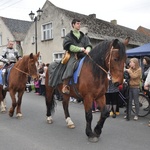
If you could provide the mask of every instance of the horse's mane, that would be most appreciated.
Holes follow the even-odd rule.
[[[21,59],[16,62],[15,65],[16,67],[20,65],[21,64],[27,63],[29,58],[29,55],[24,55]]]
[[[106,67],[105,60],[108,56],[111,48],[112,46],[112,42],[114,41],[110,41],[106,40],[101,42],[91,50],[89,54],[94,61],[93,61],[88,57],[90,56],[86,56],[86,57],[84,62],[89,64],[92,68],[92,72],[94,77],[99,79],[100,75],[104,75],[105,74],[103,70],[98,67],[95,63],[96,63],[106,70],[109,70]],[[114,48],[119,49],[119,57],[120,55],[119,59],[121,59],[126,55],[125,51],[125,47],[123,43],[121,43],[118,39],[118,41]]]

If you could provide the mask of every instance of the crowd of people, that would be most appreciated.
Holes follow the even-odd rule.
[[[40,95],[46,96],[45,95],[45,82],[46,72],[48,68],[49,64],[50,63],[44,64],[46,63],[38,63],[37,68],[39,76],[39,79],[37,80],[31,81],[31,80],[30,76],[29,78],[28,76],[28,81],[26,85],[27,86],[26,89],[27,92],[31,92],[29,91],[34,90],[35,94]],[[31,82],[33,83],[33,89],[31,87],[32,83],[31,85]]]

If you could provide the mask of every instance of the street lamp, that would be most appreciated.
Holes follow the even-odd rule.
[[[35,15],[31,10],[31,13],[29,15],[31,19],[31,20],[35,22],[35,51],[37,55],[37,21],[39,21],[42,13],[44,11],[39,8],[39,10],[37,10],[37,16],[33,16]]]

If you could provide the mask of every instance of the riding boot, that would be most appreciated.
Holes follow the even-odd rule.
[[[71,79],[65,79],[63,83],[62,92],[62,93],[67,94],[71,93],[70,92],[70,88],[68,84],[69,84],[69,80]]]

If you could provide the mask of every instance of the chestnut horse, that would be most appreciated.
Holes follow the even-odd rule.
[[[9,111],[9,116],[12,117],[14,113],[16,107],[16,114],[17,118],[23,117],[22,116],[21,109],[22,97],[24,93],[27,81],[27,77],[30,76],[34,79],[38,79],[37,69],[36,64],[38,60],[39,55],[40,53],[33,55],[32,53],[29,55],[24,56],[19,60],[17,61],[11,69],[9,74],[8,81],[9,86],[8,87],[8,91],[9,91],[12,102],[12,105]],[[0,96],[1,112],[6,112],[6,107],[4,103],[4,100],[6,96],[7,90],[3,90],[3,86],[1,84],[0,86]],[[17,95],[18,99],[16,99],[16,94],[19,94]]]
[[[110,41],[105,40],[105,41],[100,42],[95,48],[93,48],[89,54],[85,56],[82,67],[80,71],[80,75],[78,78],[78,83],[76,84],[69,85],[70,87],[70,94],[64,94],[61,92],[62,86],[62,84],[57,85],[56,89],[57,88],[61,93],[63,97],[63,101],[62,101],[66,122],[68,127],[70,128],[74,128],[75,126],[72,120],[71,119],[68,108],[69,104],[69,98],[71,97],[78,98],[82,98],[83,100],[84,107],[85,111],[86,127],[86,135],[87,135],[90,142],[97,142],[99,139],[104,123],[106,119],[109,115],[109,113],[106,107],[105,100],[105,94],[107,90],[108,84],[108,76],[110,76],[112,80],[113,83],[117,86],[123,82],[124,65],[126,61],[126,56],[125,45],[128,43],[129,39],[127,39],[123,42],[121,42],[117,39]],[[46,96],[47,118],[47,122],[52,124],[53,120],[51,114],[54,110],[55,104],[53,97],[54,93],[54,88],[50,86],[48,84],[48,76],[49,74],[47,72],[46,81]],[[92,102],[95,100],[101,110],[101,114],[96,126],[95,127],[93,132],[91,127],[92,119]]]

